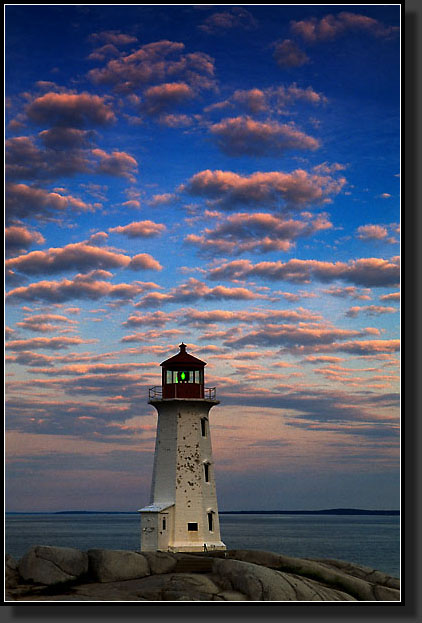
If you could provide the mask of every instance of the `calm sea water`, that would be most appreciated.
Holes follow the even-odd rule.
[[[318,558],[330,558],[352,562],[385,572],[399,578],[400,568],[400,525],[398,516],[351,516],[222,514],[220,518],[221,537],[229,549],[260,549],[297,557]],[[94,548],[139,550],[140,520],[138,513],[111,514],[7,514],[6,519],[5,541],[6,551],[18,560],[32,545],[46,545],[72,547],[82,550]]]

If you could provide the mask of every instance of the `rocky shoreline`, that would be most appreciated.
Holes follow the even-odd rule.
[[[89,601],[94,602],[119,601],[201,601],[308,601],[400,601],[400,585],[399,580],[379,571],[338,560],[293,558],[279,554],[257,550],[235,550],[207,552],[198,554],[94,549],[84,552],[73,548],[34,546],[18,561],[6,555],[6,601],[17,602]]]

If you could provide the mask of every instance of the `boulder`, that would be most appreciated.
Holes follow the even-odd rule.
[[[45,546],[34,546],[23,556],[18,565],[19,574],[23,580],[46,585],[74,581],[79,577],[87,573],[88,569],[88,557],[86,553],[73,548]]]
[[[89,572],[96,581],[103,582],[113,582],[145,577],[150,574],[149,564],[146,558],[140,553],[124,550],[114,550],[92,549],[88,550],[89,566]]]
[[[5,565],[5,584],[6,588],[10,588],[18,586],[19,580],[18,564],[10,554],[6,554]]]
[[[171,553],[157,551],[155,552],[150,552],[142,552],[142,554],[146,559],[149,565],[151,574],[165,574],[173,571],[176,566],[177,562],[177,558]]]

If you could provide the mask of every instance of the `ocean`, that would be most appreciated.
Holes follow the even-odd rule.
[[[363,515],[359,516],[335,515],[221,514],[220,519],[221,536],[228,549],[260,549],[297,557],[312,558],[328,558],[352,562],[382,571],[398,578],[400,574],[400,517],[387,515],[383,516]],[[5,533],[5,551],[18,560],[32,545],[44,545],[72,547],[85,551],[92,548],[140,550],[140,519],[138,513],[104,513],[70,514],[38,513],[34,514],[6,514]]]

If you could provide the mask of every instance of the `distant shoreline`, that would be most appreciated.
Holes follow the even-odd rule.
[[[400,515],[400,510],[378,510],[356,509],[340,508],[338,509],[308,510],[252,510],[230,511],[219,511],[219,515],[228,515],[226,514],[241,515],[249,514],[256,515],[391,515],[396,516]],[[96,511],[92,510],[82,511],[69,511],[6,511],[6,515],[47,514],[62,515],[66,514],[71,515],[104,514],[111,514],[115,515],[124,514],[138,514],[138,511]]]

